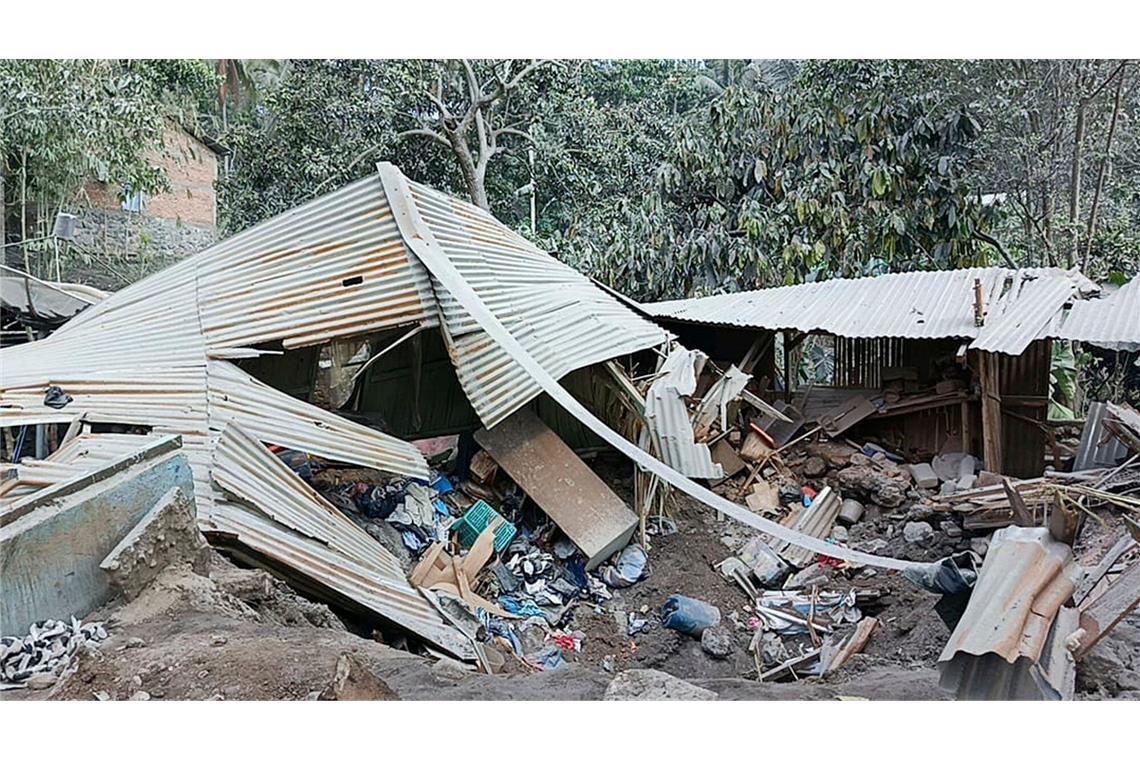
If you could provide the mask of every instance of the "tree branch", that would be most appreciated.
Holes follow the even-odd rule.
[[[996,248],[1003,259],[1010,268],[1018,268],[1004,247],[998,240],[987,234],[978,230],[973,230],[972,235],[979,240],[987,243]]]
[[[413,129],[403,131],[397,134],[397,138],[401,139],[412,136],[423,136],[434,140],[445,146],[450,148],[451,144],[444,136],[433,130],[425,127]]]

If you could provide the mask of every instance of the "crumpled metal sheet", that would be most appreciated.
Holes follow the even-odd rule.
[[[701,352],[678,347],[673,347],[658,372],[658,376],[649,387],[645,401],[645,418],[652,441],[663,462],[688,477],[720,479],[725,476],[720,464],[713,462],[709,448],[706,444],[695,442],[693,426],[685,400],[696,391],[698,369],[708,359]]]
[[[1083,571],[1074,559],[1071,547],[1052,539],[1047,528],[1010,526],[995,532],[966,609],[939,658],[942,687],[965,698],[1047,698],[1037,684],[1064,679],[1057,669],[1067,667],[1060,652],[1055,649],[1055,623],[1064,603],[1070,599]],[[1071,618],[1066,612],[1063,622]]]
[[[974,339],[974,349],[1017,355],[1034,339],[1054,336],[1059,330],[1063,305],[1083,294],[1097,291],[1097,286],[1077,271],[1049,268],[1013,270],[993,267],[941,271],[898,273],[855,279],[840,279],[697,298],[643,304],[644,311],[657,316],[701,323],[779,330],[820,331],[848,337],[955,338]],[[974,325],[974,279],[981,280],[985,315],[984,327]]]
[[[445,255],[504,325],[550,374],[559,379],[573,370],[662,344],[672,336],[595,285],[590,279],[540,249],[480,209],[408,180],[406,192]],[[485,426],[492,427],[541,393],[540,385],[488,336],[446,288],[432,277],[433,290],[443,317],[444,334],[462,387]]]
[[[1084,341],[1110,350],[1125,351],[1140,351],[1140,276],[1137,276],[1114,292],[1100,299],[1079,301],[1075,302],[1061,326],[1056,337]]]

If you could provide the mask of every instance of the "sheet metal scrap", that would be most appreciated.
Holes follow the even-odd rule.
[[[703,353],[674,346],[661,367],[657,377],[649,387],[645,401],[645,416],[652,440],[663,461],[686,476],[716,480],[725,477],[722,467],[713,461],[709,446],[694,441],[694,430],[686,400],[696,391],[698,374],[707,358]]]
[[[1071,693],[1072,657],[1065,652],[1064,642],[1077,626],[1076,609],[1062,606],[1071,598],[1082,573],[1068,546],[1052,539],[1047,528],[1007,527],[995,532],[968,605],[940,657],[941,686],[962,699],[1059,699]]]

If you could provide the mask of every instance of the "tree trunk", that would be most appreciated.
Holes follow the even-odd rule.
[[[5,173],[6,155],[0,150],[0,263],[5,260],[3,256],[5,252],[4,246],[7,242],[6,233],[6,215],[7,211],[6,202],[6,177]]]
[[[1086,238],[1086,247],[1080,270],[1086,272],[1093,242],[1093,235],[1095,231],[1098,208],[1107,173],[1111,158],[1112,145],[1118,114],[1120,110],[1125,68],[1123,63],[1121,65],[1106,140],[1104,156],[1102,160],[1092,202]]]
[[[1068,255],[1068,266],[1072,267],[1079,257],[1079,235],[1078,226],[1081,186],[1081,168],[1082,148],[1086,122],[1086,101],[1082,98],[1078,103],[1074,136],[1074,147],[1070,179],[1070,201],[1069,220],[1071,229],[1072,245]]]
[[[448,137],[459,164],[472,203],[486,211],[490,212],[485,186],[484,178],[480,173],[464,136],[448,132]]]

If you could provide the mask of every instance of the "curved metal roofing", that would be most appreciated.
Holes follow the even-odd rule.
[[[1063,306],[1081,294],[1097,290],[1095,284],[1077,272],[1053,268],[1013,270],[993,267],[942,271],[898,273],[864,278],[835,280],[642,305],[647,314],[698,323],[770,329],[793,329],[804,332],[821,331],[847,337],[954,338],[974,339],[974,348],[1018,355],[1034,339],[1047,336],[1058,326]],[[985,319],[983,328],[974,325],[974,280],[981,281]]]

